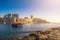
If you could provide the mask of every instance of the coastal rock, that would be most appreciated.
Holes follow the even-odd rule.
[[[12,40],[60,40],[60,28],[51,28],[51,29],[44,31],[36,31],[32,33],[27,36],[21,37],[23,38],[19,37],[13,37],[9,39]]]

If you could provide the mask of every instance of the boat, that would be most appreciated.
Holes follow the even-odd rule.
[[[22,27],[24,25],[20,23],[18,24],[12,24],[12,27]]]

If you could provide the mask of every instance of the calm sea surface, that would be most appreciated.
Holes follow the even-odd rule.
[[[0,38],[4,38],[14,36],[26,36],[30,33],[32,32],[30,31],[36,31],[40,30],[44,31],[50,28],[56,27],[60,27],[60,24],[58,23],[46,23],[44,24],[25,24],[21,27],[13,27],[10,25],[0,24]]]

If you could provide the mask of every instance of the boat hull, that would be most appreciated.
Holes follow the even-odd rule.
[[[24,25],[22,24],[12,24],[12,27],[22,27]]]

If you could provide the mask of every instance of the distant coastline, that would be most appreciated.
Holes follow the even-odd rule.
[[[46,20],[44,20],[40,18],[34,18],[31,14],[30,18],[26,17],[22,18],[19,17],[19,14],[7,14],[2,17],[0,17],[0,24],[10,24],[14,23],[12,24],[17,23],[29,24],[29,23],[34,24],[47,23],[51,23]]]

